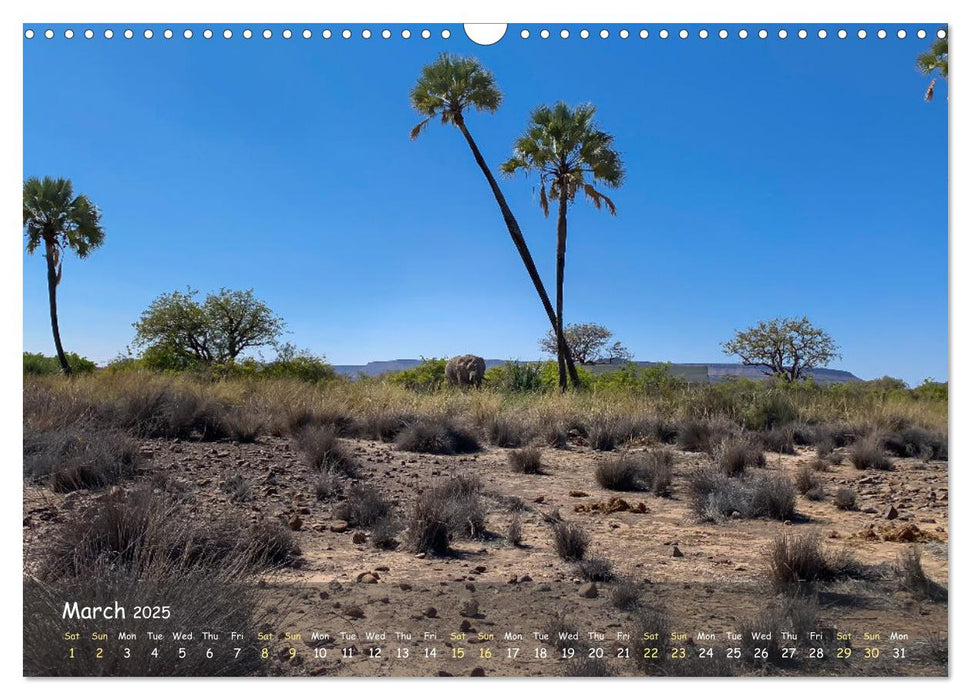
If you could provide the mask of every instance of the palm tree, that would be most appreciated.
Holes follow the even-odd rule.
[[[105,238],[100,222],[101,214],[88,197],[82,194],[75,196],[69,179],[44,177],[43,180],[33,177],[25,181],[23,187],[23,225],[27,239],[26,252],[32,255],[42,244],[45,250],[51,324],[57,355],[63,372],[69,376],[71,369],[62,346],[58,324],[56,291],[62,277],[62,254],[65,249],[72,249],[79,258],[85,258],[91,250],[100,246]]]
[[[424,67],[416,84],[410,92],[410,100],[414,110],[427,117],[412,129],[411,138],[415,140],[433,118],[439,117],[442,124],[452,124],[460,130],[471,150],[475,160],[486,179],[496,200],[509,233],[543,304],[553,328],[557,329],[558,321],[549,298],[520,228],[465,122],[465,111],[469,108],[494,114],[502,100],[502,95],[496,85],[493,75],[474,58],[454,56],[443,52],[436,61]],[[575,387],[579,385],[579,378],[569,349],[563,344],[560,349]]]
[[[581,105],[574,109],[559,101],[554,107],[540,106],[533,111],[528,129],[515,143],[513,156],[501,166],[503,172],[511,175],[521,171],[537,173],[540,180],[539,203],[545,215],[549,216],[549,203],[552,198],[558,201],[556,268],[556,331],[561,349],[566,346],[563,336],[563,291],[567,230],[567,209],[579,191],[598,208],[605,206],[612,215],[616,213],[614,202],[588,182],[613,188],[619,187],[623,180],[624,172],[620,156],[613,148],[613,137],[598,128],[593,119],[596,109],[593,105]],[[558,357],[560,388],[567,388],[562,357]]]
[[[946,81],[948,77],[948,40],[946,34],[945,37],[936,39],[928,50],[917,57],[916,62],[916,69],[925,76],[933,76],[925,94],[925,102],[933,99],[937,77],[933,75],[937,73]]]

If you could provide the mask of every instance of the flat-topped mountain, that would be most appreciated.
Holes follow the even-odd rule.
[[[717,383],[735,377],[743,377],[755,380],[762,380],[767,378],[762,368],[733,363],[670,363],[671,374],[691,382],[700,383]],[[397,372],[415,367],[422,362],[417,359],[397,359],[385,361],[375,361],[362,365],[335,365],[334,369],[340,374],[354,377],[361,375],[372,377],[391,372]],[[823,368],[808,371],[816,382],[822,384],[858,382],[862,380],[848,371]],[[585,368],[597,374],[619,368],[619,363],[586,365]],[[507,362],[507,360],[485,359],[487,369]],[[643,367],[651,367],[663,363],[640,361],[633,364]]]

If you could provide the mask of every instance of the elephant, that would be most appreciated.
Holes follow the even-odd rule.
[[[480,389],[485,370],[485,362],[483,358],[469,354],[452,357],[447,363],[445,369],[445,375],[449,385],[462,387],[473,386]]]

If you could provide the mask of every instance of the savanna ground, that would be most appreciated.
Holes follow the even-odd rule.
[[[946,400],[918,399],[904,392],[762,385],[676,386],[648,392],[515,393],[489,390],[416,392],[384,382],[203,381],[138,372],[28,379],[24,387],[25,675],[947,675],[948,481]],[[104,604],[117,599],[129,605],[171,605],[169,621],[109,623],[62,622],[64,600]],[[90,631],[135,631],[133,641],[90,641]],[[195,631],[191,642],[152,641],[147,632]],[[74,645],[62,637],[68,629],[84,632]],[[202,639],[203,630],[222,633],[218,643]],[[226,641],[230,630],[243,634],[243,642]]]

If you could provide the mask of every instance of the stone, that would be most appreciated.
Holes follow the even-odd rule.
[[[294,515],[289,521],[289,525],[290,529],[294,531],[298,531],[302,529],[303,525],[303,521],[298,515]]]
[[[484,669],[481,667],[474,667],[470,673],[470,677],[485,677],[486,674]]]
[[[364,544],[367,540],[367,535],[363,532],[357,531],[352,534],[352,542],[355,544]]]
[[[472,627],[471,622],[467,619],[463,619],[460,624],[459,628],[461,632],[466,632],[470,631]]]
[[[472,598],[465,598],[460,602],[459,609],[460,614],[465,617],[474,617],[479,614],[479,609],[478,602]]]
[[[346,532],[349,528],[349,523],[344,520],[337,520],[330,524],[330,531],[337,533],[342,533]]]
[[[436,608],[432,607],[427,607],[423,613],[424,616],[430,618],[434,618],[437,616],[437,612]]]
[[[599,594],[596,584],[593,582],[589,582],[582,585],[579,589],[579,594],[581,597],[590,599],[597,598]]]
[[[883,517],[888,520],[892,520],[898,518],[899,514],[896,508],[892,504],[885,512]]]
[[[675,557],[684,557],[683,553],[676,544],[675,544],[672,549],[672,556]]]
[[[365,614],[362,608],[356,605],[350,605],[342,609],[344,614],[349,617],[353,619],[360,619],[365,617]]]

